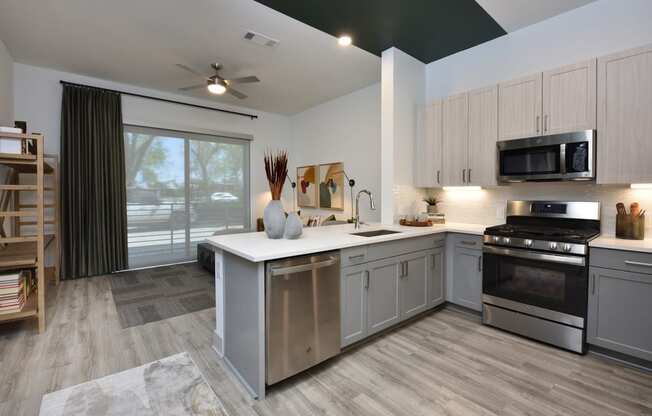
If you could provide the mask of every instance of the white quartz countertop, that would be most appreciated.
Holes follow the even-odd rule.
[[[487,225],[458,223],[435,224],[430,227],[411,227],[396,225],[388,226],[377,224],[370,224],[364,225],[358,230],[354,230],[353,224],[338,225],[322,227],[304,228],[302,236],[298,239],[293,240],[281,239],[275,240],[267,238],[264,232],[243,233],[208,237],[207,242],[221,249],[246,259],[252,262],[259,262],[276,259],[377,243],[446,232],[451,232],[467,234],[482,235]],[[397,233],[373,237],[366,237],[350,235],[355,232],[370,231],[378,229],[387,229],[401,232]]]
[[[591,247],[621,250],[643,252],[652,253],[652,239],[636,240],[619,239],[612,236],[600,236],[589,243],[590,248]]]

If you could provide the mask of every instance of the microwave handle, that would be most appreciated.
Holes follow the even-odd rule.
[[[567,158],[566,151],[566,145],[567,144],[563,143],[559,145],[560,147],[560,173],[565,175],[566,171],[566,156]]]

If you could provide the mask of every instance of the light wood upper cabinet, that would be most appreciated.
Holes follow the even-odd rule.
[[[474,185],[487,186],[496,184],[496,146],[498,131],[498,86],[493,86],[473,91],[468,93],[468,124],[469,128],[468,141],[468,158],[467,185]]]
[[[445,155],[443,159],[443,183],[446,185],[465,185],[466,177],[468,166],[468,94],[464,93],[446,98],[443,103],[443,148]]]
[[[438,187],[442,185],[442,108],[443,106],[442,101],[436,101],[419,112],[419,132],[415,149],[415,155],[416,165],[415,178],[416,186],[421,187]]]
[[[596,129],[596,59],[548,71],[543,73],[543,99],[542,134],[555,134],[592,129]]]
[[[498,87],[499,101],[499,119],[498,124],[499,140],[506,140],[540,135],[541,131],[542,87],[542,73],[506,82],[500,83]]]
[[[603,184],[615,184],[645,182],[652,182],[652,45],[604,57],[598,60],[598,128],[597,151],[597,182]]]

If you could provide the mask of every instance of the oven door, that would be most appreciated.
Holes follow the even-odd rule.
[[[508,301],[496,306],[510,307],[510,302],[515,303],[514,309],[519,309],[518,305],[527,305],[525,309],[519,308],[521,312],[530,313],[545,318],[565,322],[564,315],[583,318],[579,320],[570,318],[570,323],[583,327],[586,314],[588,295],[588,271],[585,257],[541,252],[529,250],[507,248],[485,245],[483,249],[483,299],[504,299]],[[531,305],[535,308],[526,308]]]

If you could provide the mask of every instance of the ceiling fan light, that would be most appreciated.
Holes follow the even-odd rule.
[[[208,84],[208,91],[213,94],[221,95],[221,94],[225,93],[226,89],[226,87],[220,83],[217,82],[215,83]]]

